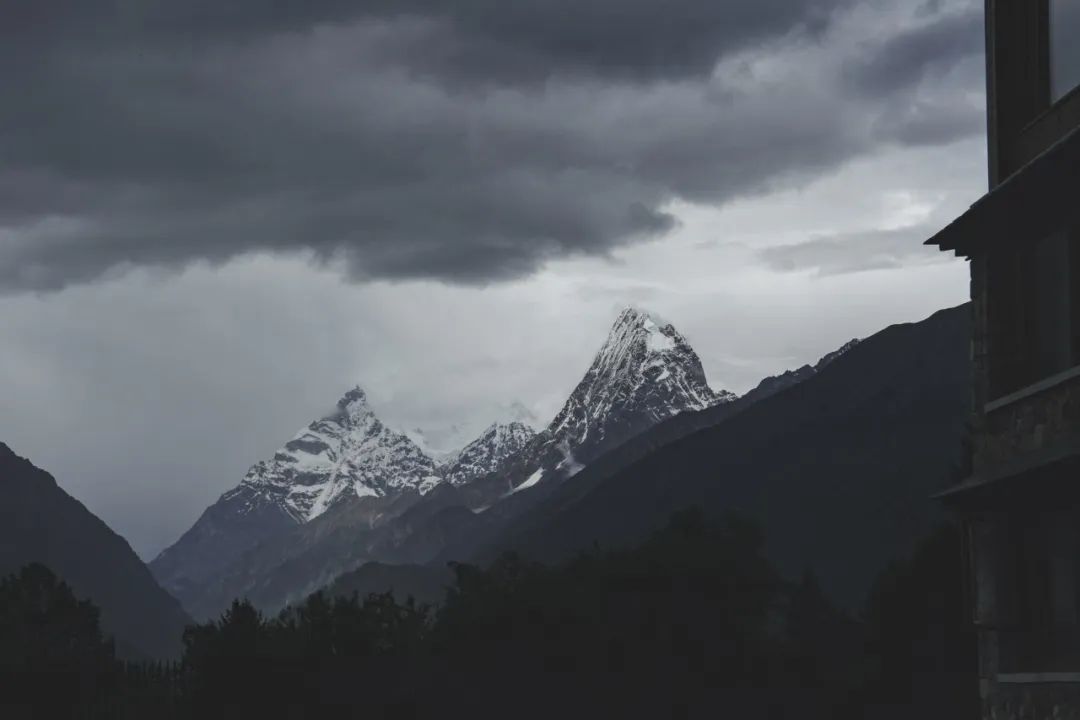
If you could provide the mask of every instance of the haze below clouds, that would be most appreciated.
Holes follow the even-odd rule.
[[[259,16],[256,4],[149,3],[138,17],[105,0],[73,5],[53,0],[66,14],[26,15],[0,33],[5,52],[23,52],[19,73],[0,62],[23,100],[0,120],[0,398],[0,439],[58,476],[59,482],[149,557],[184,531],[210,502],[357,382],[389,423],[439,434],[475,432],[520,401],[546,423],[586,368],[620,307],[636,303],[669,318],[699,351],[712,386],[742,393],[765,376],[815,360],[846,341],[966,300],[967,266],[920,244],[978,197],[986,186],[979,3],[858,1],[621,3],[618,25],[606,0],[523,9],[462,1],[453,10],[413,0],[405,13],[378,2],[281,4],[274,16]]]

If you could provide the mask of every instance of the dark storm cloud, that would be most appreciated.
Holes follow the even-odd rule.
[[[874,124],[874,130],[877,137],[908,146],[940,145],[984,131],[986,121],[984,106],[981,100],[968,102],[953,97],[928,100],[915,98],[904,104],[897,104],[887,112],[878,116]]]
[[[269,3],[264,0],[143,0],[37,0],[18,4],[7,20],[8,37],[36,36],[68,39],[85,35],[117,41],[201,44],[252,38],[271,33],[302,31],[321,24],[422,19],[430,26],[423,45],[413,46],[407,61],[434,71],[483,77],[502,76],[540,77],[569,71],[646,77],[708,74],[721,55],[771,37],[793,33],[817,34],[824,30],[833,14],[855,0],[720,0],[710,3],[700,0],[547,0],[540,2],[512,0],[296,0]]]
[[[912,101],[911,92],[928,78],[928,64],[910,48],[948,55],[945,43],[911,40],[906,31],[872,50],[857,82],[841,81],[823,41],[844,2],[823,0],[741,2],[612,0],[535,3],[471,0],[450,5],[422,0],[358,3],[154,2],[47,0],[22,4],[0,33],[0,78],[11,101],[0,116],[0,291],[56,289],[135,266],[180,267],[192,261],[222,262],[252,251],[296,252],[342,268],[353,278],[428,278],[476,284],[530,274],[553,258],[607,254],[621,245],[664,234],[676,223],[666,210],[670,200],[717,203],[799,181],[885,143],[943,143],[973,131],[969,103],[957,101],[952,87]],[[952,38],[952,14],[921,21],[919,33]],[[895,90],[889,96],[864,86],[873,75]],[[799,53],[810,53],[823,69],[805,68]]]
[[[940,4],[923,6],[922,15],[932,16],[924,24],[887,38],[876,45],[869,45],[864,56],[852,60],[846,67],[846,76],[861,92],[885,96],[914,86],[925,77],[944,74],[966,59],[982,54],[984,42],[982,5],[971,5],[961,11],[941,14]]]
[[[917,24],[899,32],[862,43],[862,51],[844,62],[841,76],[856,94],[881,100],[881,104],[872,122],[872,133],[882,141],[909,146],[939,145],[982,132],[985,127],[985,106],[982,92],[984,40],[981,4],[967,2],[956,7],[932,0],[920,6],[916,12]]]

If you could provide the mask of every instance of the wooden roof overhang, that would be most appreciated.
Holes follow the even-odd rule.
[[[1076,128],[981,198],[964,213],[925,243],[967,258],[988,252],[996,247],[1014,247],[1032,243],[1080,221],[1080,128]]]

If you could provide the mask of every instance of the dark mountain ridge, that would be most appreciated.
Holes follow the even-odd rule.
[[[177,601],[157,584],[150,572],[124,539],[59,486],[53,477],[0,442],[0,492],[5,500],[0,505],[0,575],[7,575],[30,563],[41,563],[70,585],[78,596],[99,606],[103,628],[115,637],[121,655],[166,659],[180,656],[182,628],[191,621]]]

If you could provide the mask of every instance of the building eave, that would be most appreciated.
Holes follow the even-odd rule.
[[[1080,220],[1080,196],[1076,193],[1080,185],[1080,128],[1077,128],[1028,163],[976,202],[967,211],[924,243],[969,258],[986,252],[995,247],[1016,247],[1034,242]]]
[[[1012,461],[996,465],[987,472],[973,475],[934,496],[948,507],[958,510],[986,510],[1029,506],[1056,507],[1064,503],[1080,502],[1080,436],[1043,450],[1027,453]]]

